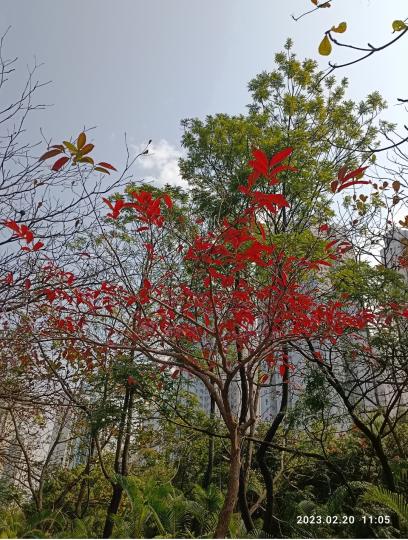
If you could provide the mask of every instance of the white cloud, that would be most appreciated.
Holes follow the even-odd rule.
[[[149,146],[149,151],[147,155],[142,156],[137,160],[137,164],[142,171],[148,172],[148,175],[144,175],[144,178],[160,185],[168,184],[181,186],[185,188],[189,185],[181,177],[178,165],[178,160],[183,154],[181,150],[172,145],[166,139],[161,139],[156,143],[152,142]],[[143,144],[133,146],[137,154],[143,151],[146,146]]]

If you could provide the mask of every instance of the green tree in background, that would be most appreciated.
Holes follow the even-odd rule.
[[[182,143],[188,155],[180,161],[181,175],[191,185],[193,201],[201,216],[210,216],[214,219],[231,214],[235,215],[241,211],[244,198],[237,189],[249,173],[248,164],[253,148],[262,148],[267,154],[272,155],[281,149],[290,146],[297,149],[289,164],[297,168],[300,172],[287,171],[280,174],[280,188],[290,204],[290,210],[279,211],[274,222],[275,233],[285,230],[303,230],[315,222],[330,216],[327,194],[328,186],[342,166],[352,167],[368,161],[377,144],[376,139],[380,130],[387,130],[387,124],[378,121],[378,115],[387,106],[378,92],[373,92],[362,102],[356,103],[346,98],[347,78],[337,82],[333,76],[320,83],[316,82],[320,77],[316,62],[310,59],[300,61],[293,52],[291,40],[287,40],[284,51],[275,55],[276,68],[270,72],[263,72],[250,81],[248,86],[252,99],[247,113],[233,116],[222,114],[208,116],[204,121],[196,118],[182,120],[184,131]]]

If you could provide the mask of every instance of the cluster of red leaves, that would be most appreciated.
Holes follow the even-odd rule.
[[[106,314],[126,310],[132,314],[132,329],[117,324],[110,338],[117,343],[122,340],[142,347],[159,339],[174,345],[175,350],[186,344],[218,343],[217,349],[208,349],[201,360],[191,355],[183,355],[186,366],[200,367],[211,371],[222,356],[227,357],[231,346],[245,347],[250,355],[262,344],[269,354],[268,343],[281,343],[285,340],[309,338],[334,341],[347,330],[358,330],[364,327],[372,316],[366,312],[352,313],[344,303],[335,302],[321,303],[313,292],[306,292],[304,286],[306,273],[327,261],[311,261],[287,256],[267,241],[262,225],[256,222],[256,212],[268,206],[272,199],[264,201],[252,189],[259,175],[268,175],[271,182],[276,184],[276,175],[283,167],[273,167],[291,153],[291,149],[287,149],[266,163],[260,153],[254,153],[253,174],[244,191],[251,201],[244,215],[232,223],[225,219],[217,230],[197,235],[184,255],[185,264],[193,269],[196,285],[181,282],[174,271],[168,271],[156,277],[154,284],[145,276],[136,293],[121,285],[103,283],[97,288],[78,289],[71,279],[69,293],[66,287],[54,288],[51,292],[43,291],[49,301],[63,311],[62,305],[68,305],[68,317],[58,317],[54,324],[67,333],[83,332],[87,319],[94,320]],[[111,211],[108,216],[116,220],[124,208],[132,209],[137,221],[150,226],[161,227],[165,221],[160,207],[162,199],[168,208],[173,207],[169,196],[153,197],[151,193],[141,191],[131,193],[133,201],[127,202],[118,198],[114,202],[104,199]],[[264,273],[263,281],[257,284],[249,277],[255,268],[262,268]],[[330,251],[337,241],[327,243],[328,258],[338,258]],[[77,307],[78,328],[72,314]],[[152,245],[145,247],[154,260]],[[280,372],[287,368],[287,363],[281,362]],[[280,194],[262,194],[276,197]]]
[[[250,197],[252,206],[269,210],[271,213],[276,213],[278,209],[289,206],[289,204],[282,194],[272,193],[265,193],[261,191],[254,191],[253,187],[256,181],[261,177],[268,180],[269,185],[276,185],[279,181],[276,175],[283,171],[290,171],[297,172],[296,168],[286,165],[277,165],[292,154],[293,148],[287,148],[274,155],[269,161],[266,154],[260,150],[253,150],[252,154],[254,159],[248,162],[253,171],[249,176],[246,185],[240,185],[238,190]]]
[[[286,165],[277,165],[292,154],[293,150],[292,148],[288,147],[277,153],[269,160],[266,154],[262,150],[256,149],[252,152],[254,159],[249,161],[249,165],[252,169],[252,171],[248,178],[248,184],[251,188],[255,182],[261,177],[268,179],[270,185],[274,185],[278,183],[277,174],[283,171],[288,171],[298,172],[298,170],[294,167]]]
[[[111,211],[107,216],[113,219],[118,219],[121,211],[126,208],[134,210],[138,221],[150,225],[162,226],[164,222],[164,218],[161,212],[161,200],[163,200],[168,209],[171,209],[173,205],[171,198],[166,194],[154,198],[150,192],[142,191],[134,192],[129,193],[134,200],[134,202],[125,202],[123,198],[117,198],[114,203],[103,197],[103,201],[107,204]],[[147,227],[142,227],[138,229],[138,232],[148,229]]]
[[[391,324],[394,319],[401,316],[407,318],[408,318],[408,306],[402,306],[395,302],[390,302],[388,306],[385,306],[380,315],[381,315],[384,321],[387,326]]]
[[[338,178],[331,183],[331,191],[334,193],[338,193],[345,189],[353,186],[358,185],[370,184],[372,182],[368,181],[360,180],[363,176],[365,171],[368,167],[361,167],[347,173],[347,168],[341,167],[338,173]]]
[[[178,351],[191,350],[191,344],[202,350],[202,358],[187,352],[178,356],[187,368],[211,370],[223,360],[229,365],[229,351],[235,347],[245,348],[248,354],[259,354],[260,361],[271,359],[271,344],[276,344],[277,349],[284,341],[306,339],[334,342],[347,331],[360,331],[374,318],[368,311],[355,311],[354,306],[341,302],[321,302],[317,293],[304,285],[310,281],[309,271],[336,260],[350,246],[335,239],[326,244],[327,260],[309,261],[303,258],[288,257],[268,241],[262,226],[256,219],[257,211],[267,209],[273,211],[288,204],[281,194],[253,191],[254,184],[262,176],[268,179],[271,186],[277,183],[276,175],[283,170],[295,170],[291,167],[279,165],[293,150],[289,148],[268,159],[262,151],[253,151],[254,159],[250,163],[252,170],[247,185],[239,188],[249,198],[249,206],[243,215],[232,223],[225,219],[217,229],[196,236],[184,254],[184,262],[195,279],[189,283],[180,280],[178,273],[171,269],[142,278],[138,291],[134,291],[123,285],[102,282],[98,287],[77,288],[74,275],[62,271],[59,285],[48,286],[40,292],[53,307],[49,328],[45,330],[65,333],[71,342],[73,338],[79,340],[86,335],[88,323],[100,322],[106,326],[107,315],[115,313],[115,323],[110,329],[106,347],[125,343],[140,350],[154,350],[159,341]],[[109,218],[117,219],[124,208],[132,210],[132,216],[143,225],[135,230],[142,231],[152,227],[162,227],[166,220],[162,212],[162,201],[169,210],[173,204],[168,194],[155,197],[146,190],[130,193],[131,200],[118,199],[111,201],[103,199],[110,209]],[[347,181],[362,173],[358,170],[341,176],[343,190],[348,186]],[[154,263],[155,257],[152,244],[145,244],[149,259]],[[280,372],[290,367],[285,359],[281,359]],[[117,317],[118,313],[127,314],[122,324]],[[262,279],[256,282],[257,269],[262,270]],[[323,226],[320,232],[329,232],[328,226]]]
[[[26,252],[34,251],[34,252],[39,250],[44,246],[43,242],[38,241],[34,242],[35,237],[33,233],[26,225],[22,224],[20,225],[16,222],[12,220],[5,220],[2,224],[6,227],[13,231],[16,236],[28,244],[33,244],[31,247],[27,246],[22,246],[21,249],[23,251],[28,251]]]

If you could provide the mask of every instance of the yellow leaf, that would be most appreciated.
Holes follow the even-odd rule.
[[[109,171],[104,168],[100,167],[95,167],[94,170],[102,173],[110,175]]]
[[[326,56],[330,55],[330,54],[332,50],[332,46],[330,41],[327,35],[325,35],[319,46],[318,50],[320,54]]]
[[[81,132],[78,137],[77,141],[77,145],[80,150],[85,144],[86,140],[86,136],[84,132]]]
[[[345,22],[341,22],[337,27],[333,26],[331,29],[331,31],[338,33],[344,33],[347,29],[347,23]]]
[[[93,144],[87,144],[81,148],[79,152],[81,158],[82,157],[84,156],[84,155],[89,153],[93,150],[94,146]]]

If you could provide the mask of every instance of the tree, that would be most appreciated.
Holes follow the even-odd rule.
[[[407,384],[404,331],[408,314],[407,298],[395,273],[343,258],[344,252],[369,250],[360,231],[370,226],[370,215],[378,218],[380,189],[363,177],[376,145],[376,116],[385,104],[376,93],[358,107],[343,99],[344,86],[326,80],[326,91],[311,83],[317,70],[312,62],[297,63],[288,44],[286,53],[277,57],[279,71],[261,75],[251,83],[255,98],[247,117],[230,118],[222,114],[206,122],[186,121],[185,143],[190,153],[181,165],[194,186],[192,206],[187,194],[178,189],[160,189],[134,183],[101,200],[106,216],[100,216],[97,204],[91,205],[88,231],[77,231],[62,257],[38,258],[54,253],[52,238],[36,239],[35,231],[12,218],[4,221],[4,229],[20,246],[21,260],[30,264],[34,278],[25,283],[18,299],[2,317],[3,368],[13,363],[17,373],[0,387],[13,409],[15,434],[21,430],[12,393],[18,386],[20,402],[44,399],[51,390],[78,420],[78,429],[71,435],[82,439],[86,456],[83,464],[53,496],[46,490],[51,484],[47,462],[39,487],[33,485],[32,493],[39,517],[46,501],[85,527],[96,525],[106,538],[118,534],[204,533],[201,516],[214,517],[214,508],[219,508],[215,536],[221,537],[238,528],[232,516],[238,500],[247,531],[263,518],[263,531],[279,535],[278,518],[295,515],[282,507],[281,479],[287,479],[291,498],[292,467],[308,465],[306,481],[321,486],[323,474],[354,502],[357,492],[348,481],[332,446],[340,445],[335,423],[328,422],[329,398],[343,419],[351,418],[356,428],[350,439],[375,456],[382,468],[385,483],[393,490],[395,460],[403,455],[404,439],[396,424],[407,412],[400,406]],[[188,447],[164,452],[157,468],[156,452],[146,452],[141,463],[135,459],[151,427],[137,425],[141,416],[150,418],[160,412],[159,421],[191,436],[192,431],[210,439],[206,484],[211,477],[212,453],[225,445],[228,469],[224,503],[212,484],[204,494],[180,468],[170,482],[157,486],[157,470],[173,469],[176,456],[183,460]],[[48,148],[39,163],[52,159],[55,172],[103,169],[104,175],[114,167],[105,162],[93,163],[85,132],[74,140]],[[296,376],[306,381],[314,396],[303,394],[305,410],[314,408],[321,417],[306,434],[290,433],[292,417],[288,412],[288,396]],[[190,378],[202,381],[218,410],[208,419],[189,408],[183,389]],[[282,388],[279,415],[268,425],[258,426],[258,405],[262,389],[275,384]],[[91,516],[92,480],[101,468],[104,490],[95,516]],[[347,242],[341,219],[353,229],[353,212],[361,217],[355,236]],[[335,215],[330,205],[340,200],[346,192],[344,214]],[[376,399],[375,391],[388,384],[387,404]],[[205,472],[204,459],[193,468],[197,479]],[[310,474],[310,460],[325,469],[321,474]],[[357,186],[377,191],[357,197]],[[178,526],[177,516],[185,517],[193,526]],[[185,499],[191,490],[200,508]],[[178,508],[169,521],[168,503]],[[253,453],[257,456],[258,470],[251,470]],[[305,361],[292,362],[293,350]],[[258,491],[249,485],[252,478],[258,479]],[[326,492],[322,507],[333,503]],[[30,388],[35,377],[42,390]],[[363,473],[375,480],[377,472]],[[393,440],[399,452],[389,450]],[[162,438],[172,440],[170,430]],[[263,494],[259,474],[266,489]]]
[[[333,207],[338,193],[355,185],[352,171],[347,183],[347,172],[359,166],[359,174],[364,172],[363,164],[373,161],[380,131],[387,135],[391,127],[377,118],[386,105],[377,92],[372,93],[365,101],[357,105],[345,97],[347,82],[344,78],[338,85],[332,76],[322,82],[316,63],[311,60],[300,62],[292,52],[292,42],[287,40],[285,51],[276,55],[277,69],[271,73],[263,72],[248,84],[253,99],[248,108],[248,114],[231,117],[222,114],[208,117],[205,121],[189,119],[183,121],[184,131],[182,142],[187,151],[187,156],[179,161],[182,175],[192,188],[193,203],[200,216],[211,223],[219,221],[224,215],[238,216],[246,206],[245,197],[237,187],[250,169],[247,163],[254,146],[260,146],[269,156],[286,145],[296,147],[296,152],[288,158],[288,168],[279,172],[279,188],[290,204],[279,209],[276,213],[265,216],[264,227],[269,240],[281,244],[290,255],[310,257],[312,253],[318,258],[325,250],[319,252],[315,234],[321,226],[323,232],[332,221],[337,222]],[[272,423],[263,444],[258,448],[257,457],[267,490],[264,531],[273,533],[273,478],[267,464],[269,446],[286,416],[289,386],[293,377],[288,370],[282,382],[282,400],[279,414]],[[351,246],[347,240],[350,230],[328,237],[328,242],[345,252]],[[252,529],[244,494],[241,498],[241,507],[248,528]],[[289,357],[292,353],[287,348],[280,353]],[[332,182],[338,177],[337,186]]]
[[[123,218],[144,241],[145,251],[137,290],[128,282],[109,284],[104,282],[97,288],[78,288],[73,279],[68,289],[53,288],[43,309],[47,322],[37,331],[40,341],[58,340],[74,354],[86,358],[88,346],[128,352],[136,363],[145,358],[171,371],[173,378],[182,370],[199,378],[215,400],[230,440],[229,458],[230,464],[227,492],[216,530],[216,536],[224,537],[237,499],[241,464],[241,442],[256,419],[256,406],[262,381],[262,364],[276,365],[284,378],[290,368],[287,357],[280,357],[279,353],[285,344],[314,338],[324,340],[331,338],[334,321],[336,333],[363,328],[371,316],[366,312],[350,315],[341,303],[319,303],[316,290],[304,288],[316,268],[328,263],[324,261],[285,256],[282,246],[277,247],[268,240],[263,226],[264,216],[273,215],[288,203],[283,195],[274,192],[283,160],[292,154],[292,149],[286,148],[269,160],[261,151],[254,151],[254,159],[251,163],[252,172],[246,183],[238,187],[248,200],[245,213],[234,222],[226,219],[216,228],[202,231],[192,239],[176,237],[179,244],[174,254],[170,249],[174,244],[172,223],[173,201],[165,194],[155,197],[147,191],[132,191],[128,197],[106,202],[110,209],[108,216],[114,220]],[[244,382],[244,395],[238,411],[230,401],[230,389],[238,376]],[[108,340],[101,341],[101,331],[108,334]],[[268,186],[258,181],[261,177],[268,180]]]
[[[186,119],[181,122],[184,129],[182,143],[187,153],[186,158],[180,159],[180,168],[183,179],[189,182],[197,210],[204,219],[208,215],[221,218],[230,213],[238,215],[246,201],[237,188],[249,173],[248,163],[253,148],[261,148],[270,156],[285,146],[296,148],[296,153],[290,158],[289,165],[296,167],[300,172],[288,169],[281,174],[282,192],[292,206],[280,210],[271,222],[273,233],[307,230],[312,225],[326,221],[331,215],[327,194],[329,185],[341,167],[352,168],[367,162],[378,144],[377,137],[380,126],[377,121],[378,115],[385,107],[385,102],[376,91],[370,94],[365,101],[357,104],[346,98],[347,79],[337,83],[333,77],[328,78],[322,83],[316,83],[320,77],[316,62],[312,60],[299,61],[292,50],[292,42],[288,39],[284,51],[275,55],[276,70],[259,74],[248,85],[252,98],[247,115],[231,116],[221,114],[207,117],[206,121],[195,119]]]

